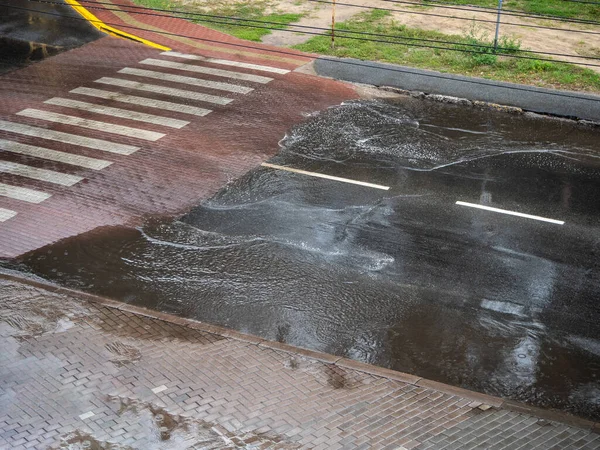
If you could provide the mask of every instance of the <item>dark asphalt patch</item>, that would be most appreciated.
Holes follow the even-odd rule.
[[[57,54],[62,51],[82,46],[99,38],[105,36],[69,6],[65,4],[50,4],[20,0],[14,0],[7,4],[0,4],[0,73],[6,72],[22,66]],[[60,0],[53,3],[64,3]]]

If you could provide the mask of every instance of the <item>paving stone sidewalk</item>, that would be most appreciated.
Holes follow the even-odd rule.
[[[593,431],[494,406],[493,397],[460,395],[415,384],[411,377],[384,371],[354,369],[333,356],[311,357],[309,352],[283,350],[284,346],[251,338],[243,339],[236,333],[178,319],[173,322],[124,310],[111,302],[98,303],[9,279],[0,279],[0,449],[205,449],[236,448],[259,449],[534,449],[600,449],[600,435]]]

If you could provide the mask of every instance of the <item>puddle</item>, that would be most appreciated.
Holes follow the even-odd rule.
[[[59,333],[68,330],[76,323],[83,320],[89,316],[89,310],[84,306],[76,302],[48,292],[39,290],[33,287],[17,284],[0,279],[0,335],[13,337],[18,340],[22,340],[47,333]]]
[[[197,420],[169,413],[166,409],[156,405],[118,396],[110,396],[106,399],[112,404],[119,416],[126,421],[135,421],[143,427],[148,440],[148,446],[144,449],[151,450],[204,449],[208,450],[217,449],[275,449],[293,450],[301,447],[296,444],[287,442],[280,436],[270,433],[257,434],[249,431],[243,431],[231,432],[216,423]]]
[[[143,357],[139,349],[131,345],[130,345],[117,341],[105,345],[106,350],[115,357],[109,361],[118,366],[122,366],[134,363],[138,361]]]
[[[599,419],[600,331],[598,301],[600,294],[600,201],[599,131],[565,121],[551,121],[407,99],[388,102],[353,102],[313,115],[288,133],[272,163],[390,186],[387,192],[260,168],[246,174],[179,219],[153,222],[137,229],[104,228],[26,255],[18,267],[62,284],[135,304],[228,327],[266,338],[390,368],[466,388]],[[458,199],[565,221],[564,227],[475,210],[454,205]],[[344,373],[334,371],[314,375],[332,388],[345,389],[354,386]],[[135,350],[114,347],[115,363],[135,363]],[[299,361],[289,363],[290,370],[314,370]],[[29,327],[13,317],[15,326]],[[140,331],[122,329],[123,336]]]
[[[106,442],[101,442],[95,439],[92,435],[77,430],[62,437],[61,436],[60,445],[51,447],[51,450],[133,450],[133,447],[119,445]]]

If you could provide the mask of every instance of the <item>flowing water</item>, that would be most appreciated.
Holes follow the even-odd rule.
[[[28,254],[13,266],[68,286],[265,337],[423,376],[428,378],[545,407],[557,408],[590,418],[600,418],[600,227],[600,130],[563,121],[526,117],[410,99],[390,101],[362,101],[348,103],[308,117],[281,141],[281,151],[270,163],[390,186],[389,192],[259,167],[223,188],[219,193],[176,220],[150,221],[139,229],[113,228],[100,229]],[[564,226],[455,206],[459,200],[563,220]]]

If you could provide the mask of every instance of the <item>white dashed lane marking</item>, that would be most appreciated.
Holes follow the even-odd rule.
[[[129,155],[139,150],[139,147],[123,144],[113,143],[109,141],[61,132],[32,126],[23,124],[0,120],[0,130],[50,140],[76,145],[112,153],[124,155]]]
[[[63,98],[55,97],[43,103],[81,110],[98,114],[121,118],[163,126],[178,129],[182,128],[190,123],[190,122],[129,110],[100,105]]]
[[[233,99],[212,95],[191,91],[151,84],[144,83],[109,77],[104,77],[95,81],[97,83],[127,88],[137,90],[172,96],[224,105],[228,104],[233,101]]]
[[[273,78],[256,75],[206,67],[183,63],[154,59],[150,58],[139,62],[142,64],[191,72],[217,76],[227,78],[266,84],[273,80]]]
[[[526,214],[513,211],[496,208],[483,205],[470,203],[461,201],[456,202],[457,205],[469,207],[488,211],[530,219],[547,222],[559,225],[564,225],[564,221],[547,218],[544,217]]]
[[[124,74],[178,83],[224,91],[234,93],[246,94],[252,91],[252,88],[221,82],[207,80],[198,78],[153,71],[149,70],[132,68],[125,68],[118,71],[119,73]]]
[[[7,161],[0,161],[0,172],[6,173],[56,184],[66,186],[72,186],[85,178],[82,177],[62,173],[21,164]]]
[[[261,166],[268,168],[285,171],[308,176],[352,184],[383,190],[389,190],[389,187],[371,183],[360,181],[319,173],[306,171],[289,167],[277,165],[266,163],[262,163]]]
[[[254,70],[280,74],[286,74],[290,72],[290,70],[254,64],[235,61],[211,58],[207,58],[200,56],[170,51],[161,53],[161,55],[185,59],[203,61],[209,63],[220,65],[224,65],[249,69]]]
[[[87,119],[75,116],[66,115],[52,112],[34,109],[26,109],[17,113],[17,115],[32,118],[68,125],[71,125],[103,132],[151,141],[156,141],[165,136],[165,134],[146,130]]]
[[[0,139],[0,150],[53,161],[95,170],[100,170],[109,166],[112,162],[102,160],[78,155],[25,144],[8,140]]]
[[[0,183],[0,196],[2,196],[31,203],[40,203],[49,198],[51,194],[27,188],[14,186]]]
[[[117,92],[108,91],[91,88],[80,87],[70,91],[71,93],[112,100],[116,102],[120,102],[158,109],[182,113],[201,117],[209,114],[213,110],[191,106],[179,103],[157,100],[149,98],[124,94]]]

